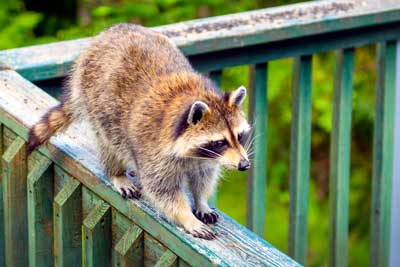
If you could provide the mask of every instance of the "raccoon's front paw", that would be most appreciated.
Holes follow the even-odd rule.
[[[204,211],[203,209],[193,210],[193,214],[201,221],[206,224],[215,224],[218,220],[219,216],[215,210],[213,209],[208,208],[208,210]]]
[[[185,227],[185,230],[190,234],[195,237],[204,239],[208,240],[212,240],[216,238],[216,234],[206,225],[202,223],[199,221],[198,221],[193,225],[192,225],[189,227]]]
[[[120,176],[116,177],[113,177],[110,179],[113,184],[114,188],[120,193],[122,197],[132,199],[136,198],[137,199],[141,197],[141,187],[139,186],[134,184],[134,183],[124,176]]]

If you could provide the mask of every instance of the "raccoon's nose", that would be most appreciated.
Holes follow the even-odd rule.
[[[241,171],[245,171],[249,169],[250,167],[250,162],[247,160],[240,160],[238,167],[238,170]]]

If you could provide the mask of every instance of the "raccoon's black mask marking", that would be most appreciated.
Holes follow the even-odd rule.
[[[211,158],[216,158],[223,154],[223,153],[229,146],[228,142],[225,138],[224,140],[213,141],[209,143],[198,148],[197,151],[198,156],[202,157]]]

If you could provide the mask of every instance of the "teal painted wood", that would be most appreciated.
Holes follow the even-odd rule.
[[[52,203],[53,199],[53,171],[51,167],[51,162],[47,157],[41,156],[28,175],[27,181],[28,199],[28,207],[29,257],[29,265],[32,267],[53,266],[53,207]]]
[[[350,160],[351,140],[352,93],[354,58],[354,49],[346,49],[336,53],[336,65],[334,81],[334,92],[333,115],[330,156],[330,190],[329,190],[331,215],[330,220],[330,267],[348,266],[348,233],[349,191]]]
[[[0,266],[5,266],[5,243],[4,222],[4,208],[3,195],[2,176],[3,178],[2,171],[2,164],[0,164],[0,215]],[[3,146],[3,126],[0,122],[0,157],[2,157],[4,149]]]
[[[155,267],[166,267],[177,266],[178,262],[178,257],[169,250],[166,250],[155,265]]]
[[[82,214],[81,206],[82,198],[80,182],[70,176],[70,179],[56,196],[53,203],[54,247],[54,262],[55,266],[77,266],[82,260],[81,236]]]
[[[363,28],[362,31],[358,29],[318,35],[296,39],[290,39],[277,42],[259,44],[255,46],[250,46],[206,53],[207,54],[195,55],[190,56],[190,60],[193,64],[194,68],[201,72],[210,71],[234,66],[261,63],[281,58],[296,57],[307,54],[311,54],[330,51],[338,49],[357,47],[387,40],[400,39],[400,32],[395,29],[400,28],[400,22],[388,25],[379,25],[372,27]]]
[[[396,87],[395,106],[394,131],[393,158],[393,173],[392,194],[391,217],[391,227],[390,262],[390,267],[400,266],[400,254],[397,252],[400,251],[400,226],[400,209],[398,203],[400,203],[400,165],[395,163],[400,162],[400,95],[400,57],[396,56]],[[398,39],[397,46],[396,55],[399,55],[400,55],[400,43]]]
[[[25,141],[18,136],[2,155],[2,165],[3,171],[2,176],[4,216],[5,246],[5,258],[6,266],[28,266],[28,243],[27,210],[26,201],[27,203],[26,185],[27,165]]]
[[[309,185],[310,152],[311,132],[311,88],[312,56],[303,56],[294,60],[294,68],[292,102],[292,117],[290,163],[290,209],[289,214],[290,218],[289,227],[289,254],[302,264],[306,264],[307,240],[308,191]]]
[[[113,266],[129,267],[130,266],[143,266],[143,237],[144,233],[142,229],[141,229],[135,225],[131,225],[126,231],[118,241],[114,247],[113,262]],[[137,252],[141,252],[142,255],[137,255],[136,251]]]
[[[344,2],[331,1],[314,1],[295,5],[259,10],[224,16],[196,20],[158,27],[154,29],[168,35],[186,55],[193,55],[259,45],[265,43],[279,43],[286,40],[297,40],[310,36],[320,36],[332,33],[337,34],[341,32],[356,30],[358,34],[351,33],[355,37],[362,35],[363,40],[371,43],[376,42],[375,37],[383,36],[382,31],[374,29],[370,32],[375,35],[363,34],[370,28],[400,21],[400,3],[396,0],[384,0],[378,1],[372,0]],[[67,75],[73,61],[82,50],[88,45],[90,38],[86,38],[73,41],[68,41],[0,52],[0,64],[14,69],[30,80],[40,80]],[[341,39],[333,39],[338,47],[329,49],[343,48]],[[309,48],[315,48],[316,44],[321,45],[314,38]],[[245,53],[235,53],[244,59],[249,56]],[[270,59],[260,58],[260,61],[251,63],[261,63]],[[264,55],[271,54],[268,50],[264,50]],[[222,69],[220,67],[207,69],[210,70]],[[390,27],[393,33],[397,27]],[[312,53],[303,51],[302,55]],[[260,57],[262,55],[261,51],[257,51]],[[285,50],[285,45],[279,47]],[[353,43],[349,47],[357,45]],[[279,16],[282,19],[276,20]],[[247,64],[251,62],[243,62]]]
[[[88,215],[83,222],[84,250],[84,266],[91,267],[111,266],[112,239],[111,234],[111,207],[105,202],[101,201]]]
[[[390,42],[377,44],[377,75],[375,113],[374,130],[373,153],[373,170],[372,193],[371,218],[371,241],[370,262],[371,266],[384,267],[389,266],[390,238],[390,222],[391,198],[393,167],[393,153],[394,111],[395,89],[396,44],[397,42],[391,41]]]
[[[248,227],[263,238],[264,234],[266,205],[266,182],[267,176],[266,167],[267,125],[268,110],[267,107],[267,63],[257,64],[255,67],[254,79],[251,92],[250,111],[252,114],[252,121],[254,129],[253,135],[254,143],[250,150],[254,150],[254,157],[250,174],[248,193],[248,199],[250,203],[247,204],[248,222]],[[250,145],[251,141],[250,139],[246,146]]]
[[[218,87],[219,88],[221,88],[222,74],[222,70],[217,70],[216,71],[212,71],[209,75],[210,77]],[[217,207],[218,191],[218,186],[217,188],[216,186],[215,191],[208,201],[210,206]]]

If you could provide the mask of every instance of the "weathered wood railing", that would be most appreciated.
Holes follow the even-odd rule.
[[[391,214],[400,212],[398,206],[391,204],[391,186],[400,179],[399,168],[394,168],[394,151],[400,151],[398,142],[394,143],[394,127],[399,124],[399,115],[395,114],[395,94],[396,40],[400,39],[400,2],[396,0],[337,0],[333,1],[320,1],[174,24],[155,28],[169,36],[190,59],[198,71],[209,72],[216,83],[220,83],[222,68],[253,63],[254,69],[251,112],[256,114],[256,135],[267,136],[267,69],[269,60],[287,57],[295,57],[292,98],[293,104],[292,115],[289,254],[300,262],[305,263],[307,247],[307,214],[309,169],[310,163],[312,54],[320,52],[337,50],[334,92],[332,136],[331,143],[331,181],[330,185],[331,207],[330,266],[346,266],[348,249],[348,201],[349,187],[352,99],[354,48],[362,45],[377,44],[377,81],[373,163],[373,183],[371,221],[371,266],[388,266],[390,254],[394,263],[399,260],[395,253],[390,253],[390,243],[400,240],[398,226],[390,233]],[[282,260],[289,264],[295,264],[281,254],[238,226],[227,217],[216,228],[223,236],[217,243],[194,240],[161,219],[143,202],[134,201],[132,205],[123,200],[108,187],[92,151],[91,143],[82,126],[74,126],[67,134],[52,139],[50,145],[26,160],[23,152],[26,129],[55,101],[27,81],[42,81],[67,75],[73,61],[90,42],[90,38],[0,52],[0,64],[13,70],[0,72],[0,120],[3,125],[3,186],[6,239],[19,242],[6,242],[7,261],[21,259],[14,254],[26,238],[26,231],[19,230],[28,227],[30,252],[36,255],[37,260],[53,253],[56,262],[79,261],[81,253],[80,228],[83,221],[85,262],[92,264],[91,260],[103,260],[94,256],[100,254],[108,260],[111,252],[107,240],[112,240],[114,260],[126,253],[132,253],[132,261],[143,260],[142,255],[134,246],[144,249],[144,260],[150,261],[154,256],[163,260],[174,262],[175,257],[188,263],[251,264],[250,260],[278,266]],[[249,228],[262,236],[264,231],[266,174],[266,138],[257,138],[255,147],[256,154],[248,192]],[[29,221],[15,217],[25,212],[26,196],[28,200]],[[24,194],[25,182],[11,177],[27,177],[28,195]],[[53,194],[55,197],[53,211],[51,204]],[[48,246],[54,241],[54,252]],[[0,264],[4,257],[0,248]],[[49,186],[48,180],[53,180],[54,186]],[[55,232],[54,240],[48,234]],[[0,242],[4,239],[0,230]],[[393,220],[392,226],[400,223]]]

